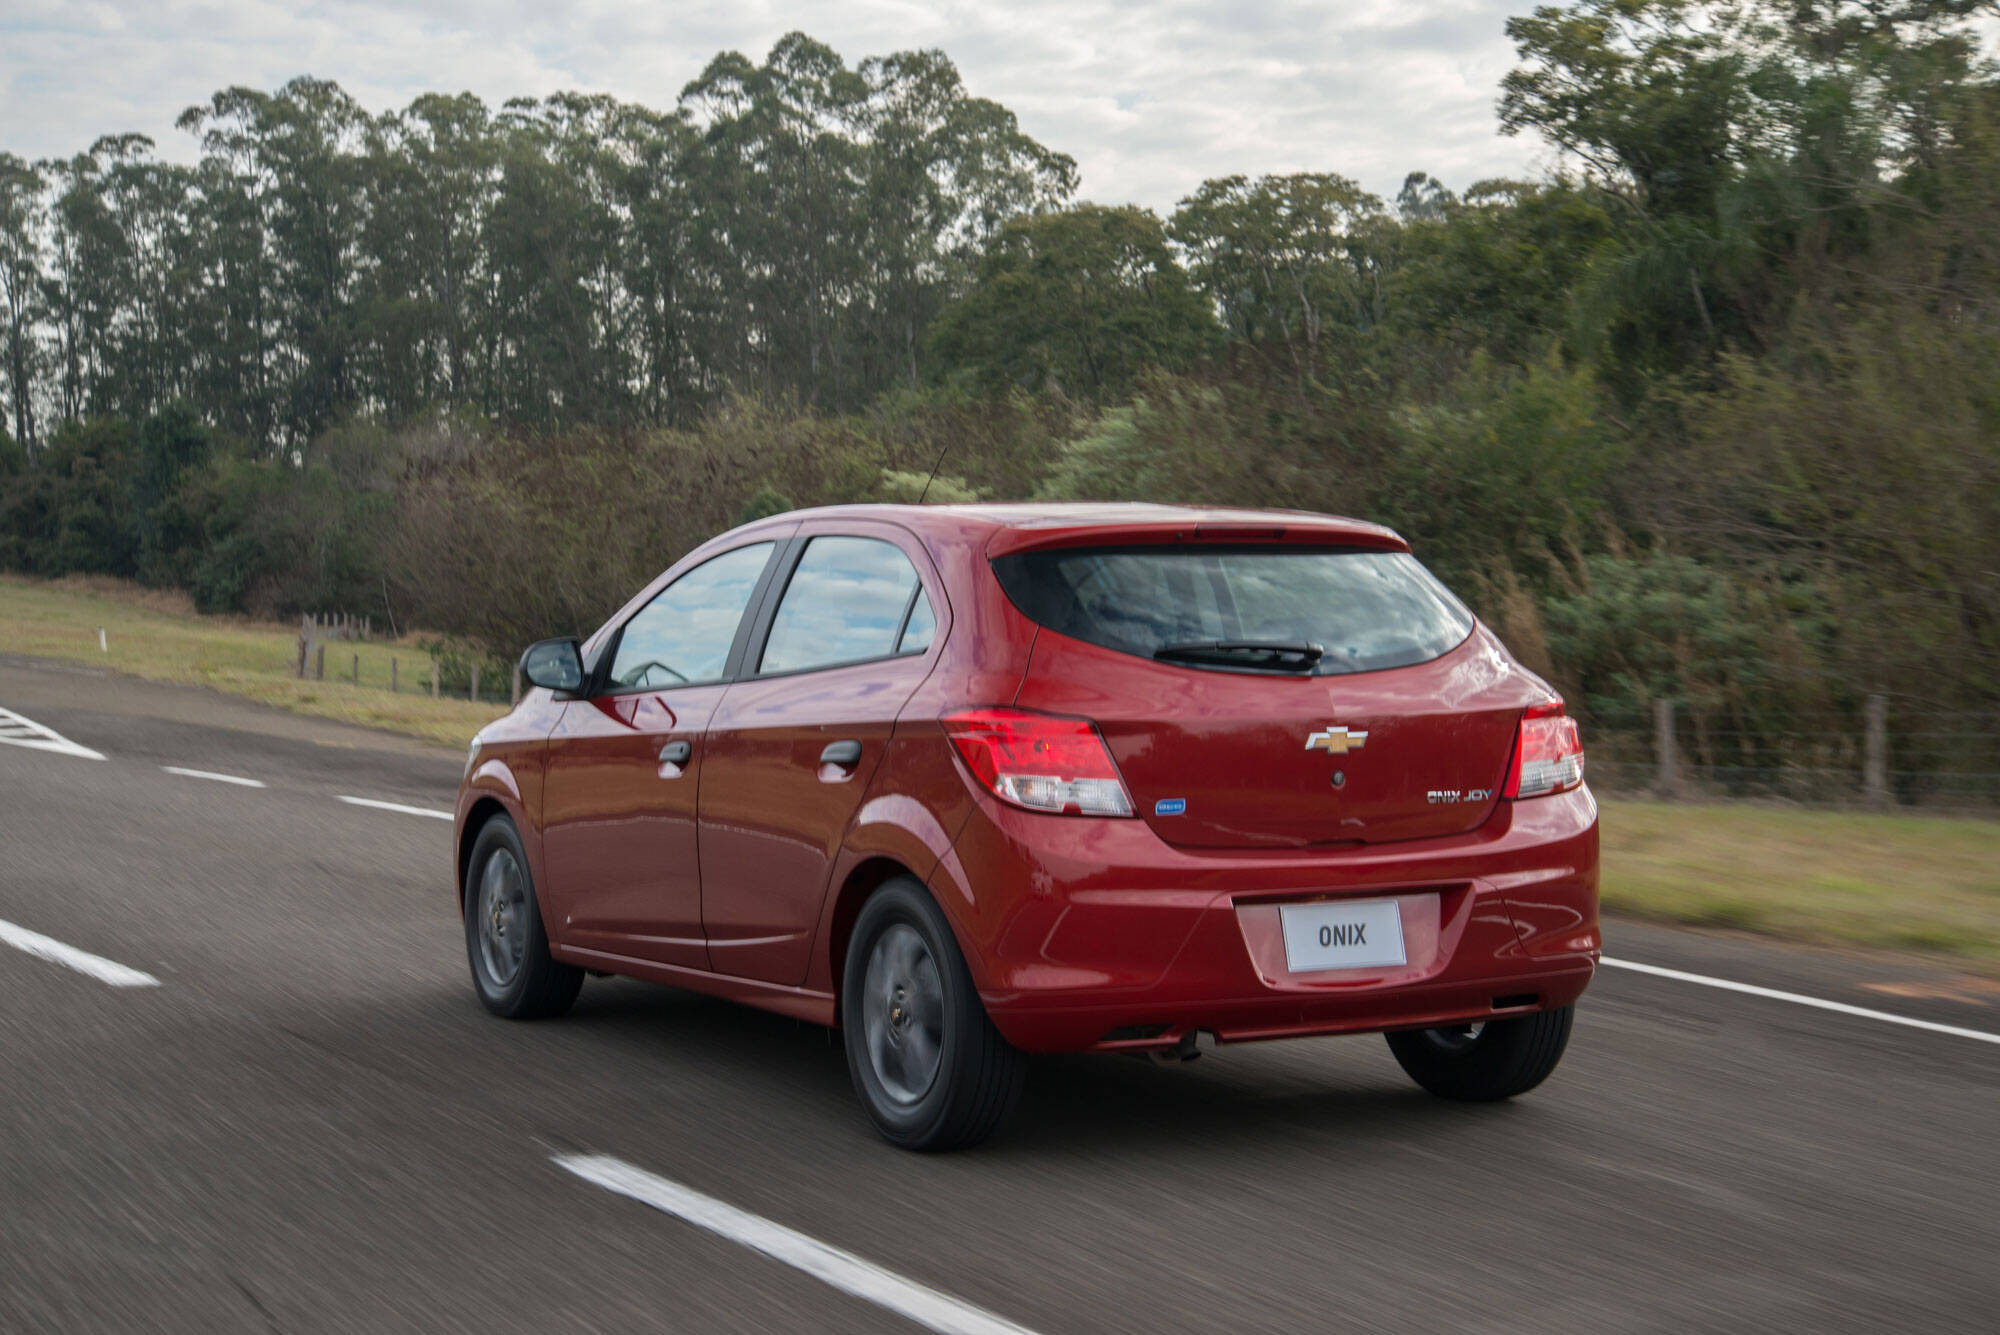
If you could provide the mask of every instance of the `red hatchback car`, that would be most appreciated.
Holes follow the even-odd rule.
[[[713,539],[659,577],[586,641],[544,640],[522,659],[532,691],[474,739],[457,808],[457,882],[474,984],[488,1009],[517,1019],[562,1013],[592,970],[696,989],[840,1028],[860,1101],[888,1140],[916,1149],[964,1146],[989,1134],[1019,1095],[1025,1052],[1087,1050],[1192,1055],[1200,1032],[1222,1042],[1378,1030],[1418,1084],[1449,1099],[1502,1099],[1536,1086],[1557,1064],[1599,955],[1597,822],[1575,726],[1557,699],[1382,526],[1313,514],[1117,505],[847,506],[768,517]]]

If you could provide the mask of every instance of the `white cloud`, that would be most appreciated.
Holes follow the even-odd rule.
[[[850,59],[918,46],[941,46],[958,64],[971,90],[1014,109],[1028,132],[1079,161],[1084,196],[1106,202],[1136,201],[1164,211],[1209,176],[1299,170],[1335,170],[1391,195],[1407,171],[1421,169],[1461,186],[1480,176],[1528,172],[1544,157],[1535,145],[1499,136],[1493,109],[1499,79],[1513,60],[1503,21],[1529,0],[986,0],[857,0],[837,5],[778,0],[691,4],[641,0],[391,2],[387,0],[111,0],[83,5],[52,0],[10,0],[0,32],[0,149],[34,158],[77,152],[102,133],[135,130],[154,136],[166,156],[191,157],[193,144],[171,126],[182,109],[233,83],[269,88],[303,72],[336,80],[373,110],[402,105],[420,92],[472,90],[491,102],[576,88],[664,106],[723,48],[760,58],[784,32],[803,28]]]

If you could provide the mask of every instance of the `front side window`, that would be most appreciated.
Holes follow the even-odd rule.
[[[723,677],[732,643],[746,608],[775,546],[767,541],[730,551],[697,566],[658,594],[627,622],[618,642],[609,677],[614,688],[659,688],[718,681]]]
[[[775,615],[758,670],[764,673],[782,673],[890,657],[894,654],[920,580],[908,558],[892,543],[870,538],[833,536],[812,538],[801,557]]]

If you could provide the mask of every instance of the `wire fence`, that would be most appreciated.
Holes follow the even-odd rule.
[[[1927,809],[1993,814],[2000,809],[2000,711],[1972,712],[1899,707],[1880,695],[1868,697],[1856,727],[1847,730],[1743,733],[1695,727],[1672,702],[1656,702],[1651,728],[1586,726],[1587,770],[1594,788],[1613,795],[1639,795],[1678,800],[1771,799],[1812,805]]]
[[[301,680],[345,682],[350,685],[483,703],[518,703],[524,686],[519,666],[459,647],[420,641],[421,652],[411,653],[407,663],[393,651],[396,644],[373,641],[371,617],[339,614],[307,614],[302,616],[291,663],[292,675]]]

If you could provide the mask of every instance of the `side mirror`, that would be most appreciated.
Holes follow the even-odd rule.
[[[579,642],[574,638],[554,638],[535,643],[524,652],[520,663],[523,675],[532,685],[560,692],[572,692],[583,688],[584,674]]]

